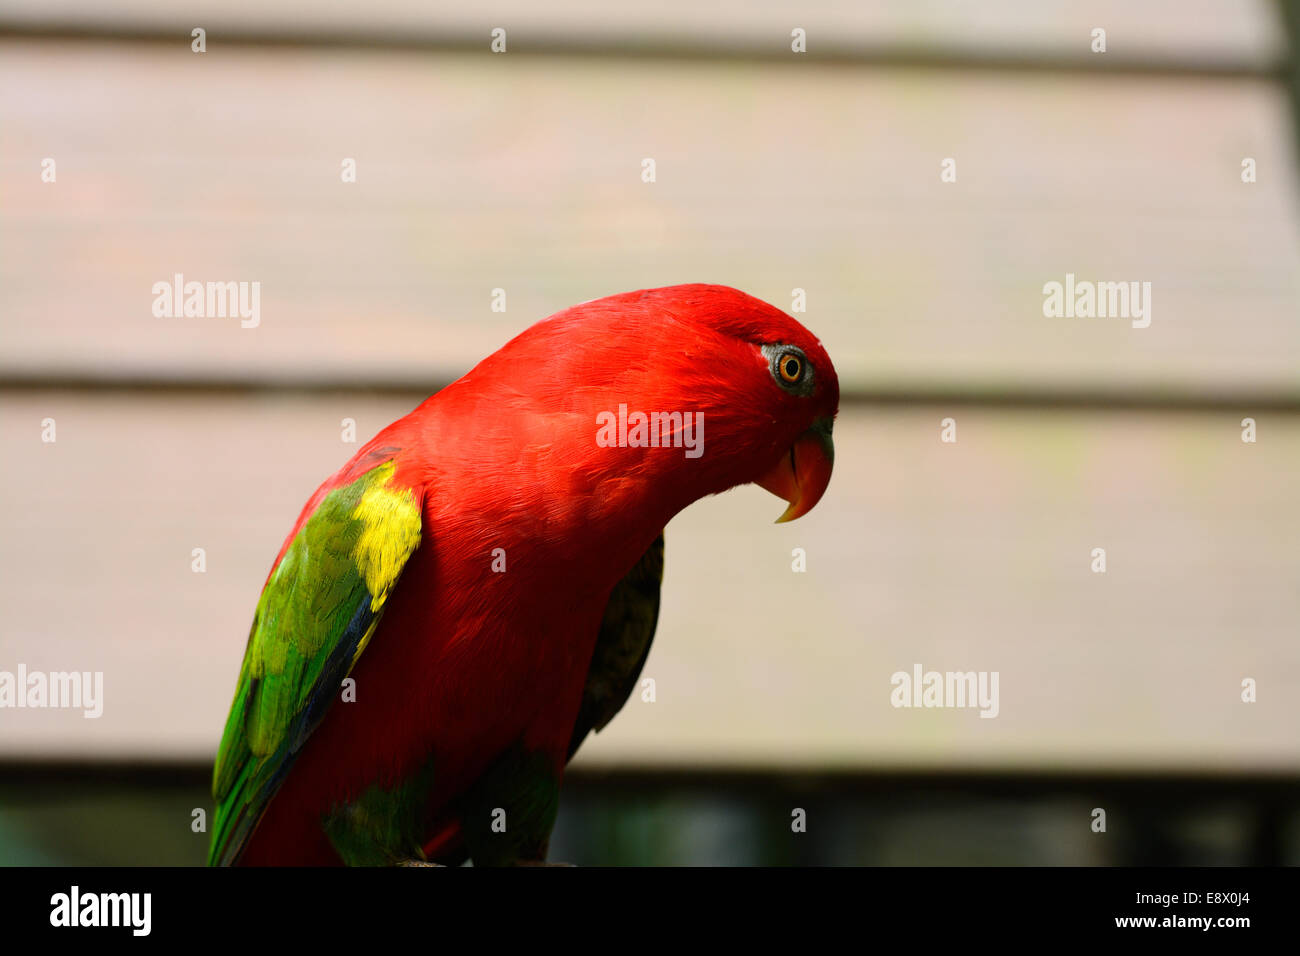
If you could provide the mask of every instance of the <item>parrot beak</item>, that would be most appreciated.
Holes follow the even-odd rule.
[[[788,502],[789,506],[776,522],[781,523],[793,520],[807,513],[816,505],[828,487],[833,467],[834,449],[831,434],[832,421],[828,418],[819,420],[797,438],[789,450],[773,468],[756,480],[756,484]]]

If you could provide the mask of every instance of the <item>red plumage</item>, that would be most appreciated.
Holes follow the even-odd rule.
[[[323,815],[373,786],[409,779],[433,754],[436,768],[426,810],[426,846],[433,856],[454,857],[461,837],[455,802],[504,750],[519,744],[544,754],[561,776],[597,633],[611,590],[647,550],[673,515],[698,498],[762,478],[789,458],[800,437],[823,421],[826,437],[838,404],[838,385],[830,359],[816,339],[788,315],[732,288],[688,285],[623,294],[575,306],[533,326],[379,434],[311,497],[276,562],[322,499],[385,459],[395,461],[394,485],[413,490],[423,505],[423,532],[366,650],[354,666],[357,702],[332,706],[299,753],[245,848],[241,863],[331,864],[341,859],[319,825]],[[694,459],[673,448],[606,448],[596,444],[597,416],[622,405],[635,410],[704,413],[704,454]],[[811,365],[812,393],[796,394],[779,386],[762,346],[795,346]],[[509,571],[491,572],[494,548],[504,548]]]

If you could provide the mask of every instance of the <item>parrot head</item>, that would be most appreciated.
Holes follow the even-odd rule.
[[[829,356],[815,336],[789,315],[762,301],[728,287],[701,285],[651,291],[668,296],[675,314],[696,325],[700,340],[710,344],[707,353],[688,348],[685,353],[700,379],[693,389],[708,408],[704,415],[729,437],[720,456],[729,461],[736,484],[754,483],[788,503],[777,523],[793,520],[812,510],[828,488],[834,461],[832,429],[839,402],[838,378]]]
[[[509,402],[518,396],[573,423],[562,430],[586,443],[562,449],[554,444],[555,428],[534,440],[571,464],[572,487],[597,489],[600,497],[651,504],[660,521],[701,497],[753,482],[788,503],[778,522],[796,519],[811,510],[827,490],[833,463],[832,425],[838,409],[839,389],[835,368],[820,342],[795,319],[765,302],[726,286],[694,284],[636,291],[594,300],[565,310],[528,329],[475,371],[490,377],[497,362],[509,362]]]

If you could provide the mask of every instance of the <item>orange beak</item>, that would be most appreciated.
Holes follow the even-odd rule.
[[[787,510],[777,519],[777,524],[793,520],[812,510],[827,489],[833,468],[834,450],[831,434],[832,421],[828,418],[819,420],[796,439],[790,449],[773,468],[756,480],[756,484],[788,502]]]

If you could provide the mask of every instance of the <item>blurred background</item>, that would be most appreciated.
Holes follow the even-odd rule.
[[[260,586],[302,503],[366,439],[530,324],[568,305],[620,291],[699,280],[736,286],[797,314],[834,356],[843,390],[834,481],[820,507],[796,523],[772,526],[781,504],[753,486],[695,505],[668,527],[663,612],[647,668],[657,699],[636,699],[578,756],[567,779],[551,858],[582,864],[1300,864],[1300,204],[1297,199],[1295,4],[1268,2],[737,2],[424,4],[409,0],[333,1],[4,0],[0,10],[0,572],[0,670],[103,672],[104,711],[0,709],[0,864],[200,864],[208,834],[194,832]],[[1000,713],[892,708],[890,676],[914,667],[1000,673]],[[1151,321],[1043,317],[1043,285],[1079,279],[1151,282]],[[187,280],[261,282],[260,320],[154,317],[152,285]],[[807,811],[807,833],[791,832],[793,810]]]

